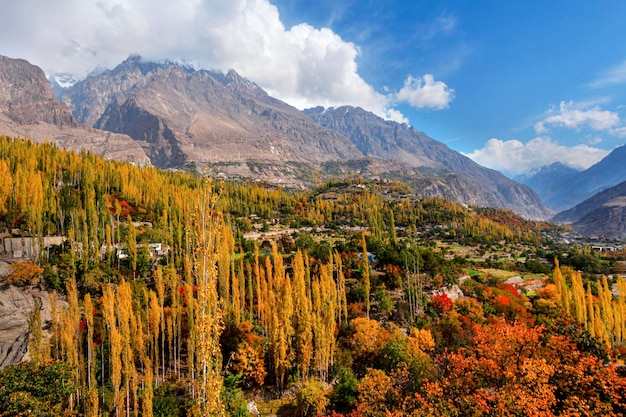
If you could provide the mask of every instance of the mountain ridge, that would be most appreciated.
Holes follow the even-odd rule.
[[[626,144],[613,149],[606,157],[590,167],[574,175],[563,180],[552,188],[552,193],[544,199],[544,203],[555,210],[561,212],[576,206],[600,192],[621,183],[626,180],[626,148]]]
[[[69,120],[82,132],[101,133],[128,147],[120,159],[127,159],[132,152],[140,153],[158,168],[194,169],[216,175],[261,179],[272,183],[299,187],[314,184],[326,177],[324,164],[363,160],[362,169],[345,173],[371,176],[388,175],[409,179],[425,195],[440,195],[462,204],[509,208],[527,218],[546,219],[553,214],[528,187],[515,183],[496,171],[486,169],[411,127],[382,119],[361,109],[347,111],[358,115],[350,127],[353,132],[361,128],[361,137],[328,127],[288,104],[270,96],[257,85],[234,72],[214,73],[169,62],[145,62],[138,56],[131,56],[116,67],[90,76],[67,89],[62,96],[62,103],[55,100],[49,83],[45,95],[47,102],[67,112],[65,105],[73,112]],[[74,135],[74,146],[85,146],[90,140]],[[64,126],[53,125],[59,132],[68,131]],[[63,136],[48,129],[47,135]],[[80,126],[80,122],[94,127]]]
[[[602,236],[609,239],[622,240],[626,240],[626,181],[600,192],[582,203],[564,212],[559,213],[553,220],[557,222],[571,222],[572,227],[579,233],[588,236]]]
[[[529,187],[515,182],[497,171],[483,167],[440,142],[433,139],[411,126],[390,121],[386,121],[363,109],[349,106],[342,106],[336,108],[326,109],[319,107],[305,110],[304,112],[325,127],[336,130],[346,136],[368,157],[386,158],[399,161],[414,168],[427,169],[437,175],[430,181],[423,184],[427,194],[439,194],[453,201],[472,205],[514,209],[514,207],[537,207],[534,212],[525,212],[528,217],[547,219],[552,212],[543,206],[539,198]]]

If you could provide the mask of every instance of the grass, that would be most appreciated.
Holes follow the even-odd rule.
[[[499,281],[503,281],[509,278],[520,275],[519,274],[519,272],[516,272],[498,269],[492,268],[482,268],[478,271],[482,271],[485,274],[490,275]]]

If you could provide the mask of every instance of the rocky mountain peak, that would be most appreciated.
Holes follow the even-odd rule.
[[[76,122],[67,108],[55,100],[55,95],[43,71],[24,60],[0,56],[0,111],[7,115],[10,119],[19,125],[26,125],[41,122],[52,124],[59,127],[68,126],[76,126]]]

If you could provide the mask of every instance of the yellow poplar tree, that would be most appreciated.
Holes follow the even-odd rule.
[[[365,295],[365,306],[368,318],[370,314],[370,293],[371,291],[369,263],[368,253],[366,243],[365,236],[363,233],[361,242],[362,248],[362,279]]]
[[[220,235],[220,220],[214,210],[218,195],[212,194],[210,182],[207,182],[202,190],[196,205],[195,216],[193,220],[193,228],[195,240],[195,251],[194,272],[197,289],[195,325],[194,329],[196,360],[195,391],[195,401],[194,414],[201,416],[223,416],[225,412],[220,395],[223,383],[221,371],[221,353],[219,343],[219,337],[223,328],[222,321],[222,312],[219,306],[217,288],[217,261],[219,254],[217,240]]]
[[[97,384],[95,375],[96,369],[96,362],[93,351],[94,331],[94,306],[90,295],[88,292],[83,299],[83,307],[85,320],[87,327],[87,338],[86,342],[87,352],[87,391],[85,397],[85,403],[86,415],[89,417],[97,417],[99,412],[99,408]]]
[[[343,271],[342,260],[341,256],[336,250],[334,254],[335,263],[337,270],[337,314],[338,322],[346,324],[348,319],[347,306],[347,300],[345,278]]]
[[[298,365],[301,378],[306,379],[308,376],[310,364],[313,356],[313,345],[312,340],[313,336],[312,323],[312,308],[311,301],[307,293],[303,256],[299,249],[295,256],[292,264],[293,272],[294,328],[296,340],[296,352]]]

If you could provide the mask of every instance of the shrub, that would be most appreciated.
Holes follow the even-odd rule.
[[[329,402],[325,389],[320,381],[311,379],[303,383],[296,395],[297,409],[299,415],[304,417],[309,416],[315,416],[323,414]]]

